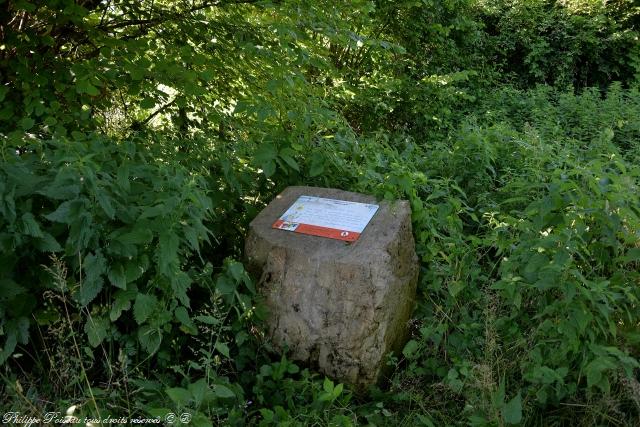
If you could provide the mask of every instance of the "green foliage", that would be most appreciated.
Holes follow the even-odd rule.
[[[493,59],[499,64],[501,71],[515,83],[524,87],[531,87],[538,82],[562,87],[573,86],[577,87],[606,86],[612,81],[632,82],[637,71],[638,43],[638,11],[631,1],[623,0],[610,3],[584,0],[561,1],[549,0],[519,1],[508,0],[488,4],[481,9],[481,20],[486,23],[485,31],[490,35],[488,42]]]

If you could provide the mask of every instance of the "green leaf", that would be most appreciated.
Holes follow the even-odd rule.
[[[228,269],[231,273],[231,274],[235,281],[240,282],[244,277],[244,271],[245,271],[242,263],[235,261],[231,261],[228,265]]]
[[[26,131],[31,129],[34,126],[35,122],[32,118],[26,117],[20,121],[20,125],[22,129],[22,130]]]
[[[233,398],[236,396],[235,394],[231,389],[224,385],[218,384],[214,384],[212,387],[213,392],[217,397],[222,398]]]
[[[192,397],[191,393],[189,390],[182,388],[167,388],[166,392],[170,399],[177,405],[181,407],[187,406],[187,404],[191,401]]]
[[[229,358],[230,356],[230,352],[229,348],[226,343],[220,342],[216,342],[215,347],[217,351],[218,351],[226,357]]]
[[[157,299],[154,295],[150,295],[139,293],[136,297],[133,309],[134,319],[139,325],[145,322],[154,311],[158,303]]]
[[[194,318],[200,322],[210,325],[216,325],[220,324],[220,320],[212,316],[204,315],[199,315]]]
[[[312,155],[310,169],[309,174],[311,177],[315,177],[321,175],[324,171],[324,158],[317,152]]]
[[[98,252],[95,254],[90,254],[85,257],[82,267],[83,275],[83,279],[80,284],[80,288],[76,299],[83,305],[87,305],[96,297],[103,287],[103,279],[102,275],[106,272],[106,259]]]
[[[48,233],[43,233],[42,237],[36,241],[35,245],[37,249],[43,252],[57,252],[63,249],[54,237]]]
[[[465,284],[463,280],[453,280],[449,283],[448,288],[448,290],[451,296],[455,297],[465,288]]]
[[[136,225],[132,231],[123,234],[114,238],[122,244],[129,245],[135,245],[149,243],[153,239],[153,235],[151,231],[146,226],[142,225]]]
[[[640,260],[640,248],[632,248],[628,250],[623,259],[623,262],[627,263],[631,262],[638,261]]]
[[[585,370],[588,388],[597,387],[604,392],[608,394],[610,386],[609,381],[605,373],[610,370],[614,369],[618,366],[611,357],[601,356],[591,361],[585,368]]]
[[[169,276],[174,272],[172,270],[178,267],[178,255],[179,239],[176,233],[172,232],[170,229],[161,233],[159,237],[158,248],[157,247],[158,264],[159,270],[166,275]]]
[[[4,364],[4,363],[11,355],[15,349],[17,345],[17,337],[15,331],[9,331],[1,351],[0,352],[0,365]]]
[[[106,337],[109,326],[109,321],[105,318],[97,316],[90,316],[87,320],[84,326],[84,330],[87,335],[89,343],[93,348],[99,346]]]
[[[149,266],[149,261],[147,255],[143,255],[138,258],[136,258],[129,260],[125,263],[125,267],[126,282],[129,283],[134,281],[141,277],[148,268]]]
[[[275,160],[278,154],[276,148],[272,144],[268,143],[262,143],[258,148],[254,154],[254,160],[257,165],[263,165],[266,163],[271,162]]]
[[[402,351],[403,355],[408,359],[409,359],[413,358],[417,351],[419,347],[419,346],[418,342],[414,340],[410,340],[404,347]]]
[[[162,335],[160,329],[156,328],[152,328],[148,325],[144,325],[139,328],[138,333],[138,338],[140,343],[142,347],[147,353],[151,354],[158,350],[160,346],[162,339]]]
[[[78,81],[76,84],[76,92],[80,94],[87,94],[91,96],[96,96],[100,93],[98,89],[87,80],[83,79]]]
[[[323,384],[323,390],[328,393],[332,393],[334,388],[334,384],[329,378],[325,377]]]
[[[198,334],[197,328],[189,316],[187,310],[184,306],[180,306],[175,309],[174,314],[177,320],[184,326],[183,330],[188,333],[194,335]]]
[[[120,263],[115,263],[108,273],[108,279],[112,285],[121,289],[126,289],[126,285],[127,281],[124,266]]]
[[[98,203],[101,207],[107,216],[111,219],[115,219],[115,210],[111,202],[111,198],[105,193],[107,192],[100,190],[96,190],[96,196]]]
[[[510,424],[517,424],[521,422],[522,418],[522,403],[520,394],[519,393],[505,405],[502,411],[505,423]]]
[[[117,320],[121,315],[122,312],[131,309],[131,300],[133,300],[137,294],[135,291],[126,291],[120,290],[115,293],[114,298],[110,312],[110,319],[112,322]]]
[[[343,391],[344,385],[341,383],[336,386],[335,387],[333,391],[333,397],[336,398],[340,396],[340,395]]]
[[[22,215],[21,221],[22,219],[22,232],[26,235],[38,238],[44,237],[43,233],[41,230],[39,225],[32,214],[29,212],[27,212]]]
[[[73,220],[70,215],[73,201],[66,201],[61,203],[55,211],[44,217],[53,222],[58,222],[68,224]]]
[[[421,424],[427,427],[435,427],[434,423],[431,420],[427,415],[417,414],[417,417]]]
[[[211,419],[205,415],[199,412],[195,413],[189,424],[190,426],[195,427],[213,427],[213,425]]]
[[[223,295],[227,295],[231,294],[235,291],[236,287],[236,283],[232,281],[225,275],[219,275],[216,281],[216,289]]]
[[[212,391],[209,387],[205,378],[197,380],[196,382],[188,384],[188,389],[192,396],[194,401],[195,407],[199,407],[202,403],[210,400],[212,396]]]
[[[182,271],[178,271],[178,272],[172,275],[170,280],[171,288],[175,295],[182,304],[186,307],[190,307],[190,301],[187,292],[192,282],[192,281],[188,274]]]
[[[297,171],[301,170],[300,169],[298,164],[293,157],[294,153],[295,154],[291,148],[286,147],[280,151],[280,158],[284,160],[291,168]]]
[[[156,104],[156,100],[150,97],[145,97],[140,103],[140,107],[144,109],[150,109],[154,108]]]
[[[270,177],[271,176],[275,173],[276,169],[276,163],[273,161],[269,161],[261,165],[262,170],[266,177]]]
[[[11,279],[0,279],[0,300],[7,300],[19,295],[24,293],[28,290],[24,287],[19,285]]]

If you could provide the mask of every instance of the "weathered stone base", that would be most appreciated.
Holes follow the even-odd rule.
[[[309,363],[327,375],[360,388],[377,383],[384,368],[386,353],[400,350],[406,341],[407,324],[414,306],[418,267],[411,228],[410,209],[406,200],[393,203],[377,202],[374,197],[333,189],[306,187],[289,187],[253,220],[246,243],[247,269],[258,279],[258,287],[265,300],[269,314],[267,323],[270,336],[277,347],[289,351],[289,357]],[[271,224],[301,195],[306,195],[359,202],[380,204],[380,208],[358,240],[351,244],[336,240],[273,229]]]

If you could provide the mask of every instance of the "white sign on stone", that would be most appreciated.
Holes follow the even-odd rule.
[[[301,195],[274,224],[273,228],[300,233],[353,242],[357,240],[378,209],[379,205]]]

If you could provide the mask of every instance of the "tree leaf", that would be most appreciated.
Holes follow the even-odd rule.
[[[262,143],[258,148],[254,154],[254,160],[257,165],[263,165],[268,162],[275,160],[278,154],[277,149],[270,143]]]
[[[262,170],[266,177],[270,177],[271,176],[275,173],[276,167],[276,163],[273,161],[268,161],[261,165]]]

